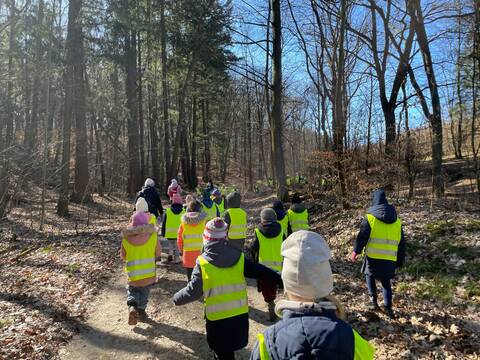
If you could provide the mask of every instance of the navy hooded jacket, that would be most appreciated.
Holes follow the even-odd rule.
[[[235,351],[244,348],[248,343],[249,322],[247,313],[224,319],[212,321],[206,319],[207,340],[209,347],[217,352],[224,352]],[[223,268],[231,267],[237,263],[240,258],[242,252],[227,241],[209,241],[205,244],[202,255],[208,262],[218,267]],[[193,270],[191,280],[186,287],[178,291],[173,298],[174,305],[183,305],[202,298],[203,294],[203,283],[200,265],[198,259]],[[255,263],[245,258],[244,263],[244,276],[273,282],[283,285],[280,275],[274,271],[260,264]]]
[[[400,267],[404,265],[406,245],[403,230],[402,228],[401,239],[398,248],[396,263],[390,260],[376,259],[369,258],[365,255],[362,270],[365,274],[370,275],[377,279],[389,279],[393,278],[395,274],[395,270],[398,265]],[[373,194],[372,206],[367,211],[367,213],[372,215],[379,220],[387,224],[392,224],[396,222],[397,218],[397,214],[394,206],[389,204],[386,198],[386,193],[382,190],[376,190]],[[360,230],[357,236],[354,248],[355,253],[360,254],[366,246],[370,237],[371,229],[368,221],[365,217],[360,226]]]
[[[142,189],[138,194],[135,200],[135,202],[137,201],[139,197],[143,197],[146,201],[148,205],[149,209],[149,212],[154,215],[158,218],[159,216],[163,215],[163,209],[161,201],[159,194],[155,188],[153,187],[148,186],[143,188]]]

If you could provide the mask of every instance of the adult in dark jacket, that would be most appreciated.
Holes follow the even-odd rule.
[[[352,327],[342,320],[344,313],[343,307],[331,293],[333,289],[333,278],[329,262],[331,256],[329,247],[322,236],[311,231],[299,230],[288,237],[282,244],[282,253],[284,260],[282,275],[285,291],[288,300],[282,300],[277,303],[275,311],[282,319],[258,336],[250,360],[314,359],[371,360],[374,355],[374,348],[355,331]]]
[[[365,250],[366,255],[363,260],[362,271],[365,275],[370,299],[369,309],[373,310],[378,310],[376,284],[375,280],[379,280],[382,285],[385,310],[388,316],[394,317],[392,309],[392,296],[391,279],[394,278],[396,267],[400,267],[404,265],[406,244],[404,234],[394,206],[388,203],[385,190],[376,190],[373,194],[372,206],[367,211],[367,216],[362,222],[360,226],[360,230],[357,236],[352,254],[352,261],[355,261],[359,255]],[[375,219],[380,221],[375,223],[376,227],[380,226],[388,229],[389,237],[399,237],[399,239],[377,239],[377,236],[371,237],[372,229],[369,221],[369,217],[371,221]],[[383,259],[369,251],[368,245],[379,241],[383,241],[381,252],[393,252],[391,259]],[[385,257],[385,255],[380,255],[380,257]],[[378,248],[379,245],[373,245]]]
[[[153,179],[147,178],[144,185],[142,189],[138,194],[135,200],[136,202],[139,197],[145,198],[149,208],[149,212],[157,217],[157,218],[163,215],[163,209],[161,201],[159,194],[155,188],[155,183]]]
[[[204,297],[205,307],[207,341],[210,348],[214,351],[216,359],[234,359],[234,352],[243,348],[248,344],[248,332],[249,328],[248,309],[246,298],[246,290],[237,289],[234,291],[245,291],[245,296],[241,301],[244,305],[243,313],[237,315],[216,320],[209,320],[207,312],[209,296],[214,296],[212,291],[204,295],[205,286],[202,271],[205,261],[219,271],[232,269],[243,262],[243,276],[281,284],[280,275],[264,266],[257,264],[246,259],[240,250],[228,243],[226,231],[227,227],[224,221],[218,217],[207,223],[204,234],[204,246],[202,254],[197,258],[196,265],[193,271],[191,281],[182,289],[175,294],[173,300],[176,305],[183,305]],[[234,284],[222,287],[239,287]]]
[[[267,260],[268,263],[273,263],[278,256],[279,266],[273,267],[266,263],[263,264],[277,271],[281,271],[281,258],[280,251],[281,243],[284,239],[283,231],[281,226],[277,219],[275,211],[270,208],[265,208],[260,213],[261,222],[255,230],[255,238],[251,246],[252,257],[255,263],[259,263],[261,244],[263,242],[266,247],[263,254],[272,258]],[[265,283],[258,279],[257,284],[258,291],[263,293],[264,301],[268,304],[269,318],[271,322],[276,319],[275,311],[274,311],[276,295],[277,295],[277,284],[269,282]],[[262,241],[259,237],[263,237]],[[270,243],[265,243],[266,240]]]

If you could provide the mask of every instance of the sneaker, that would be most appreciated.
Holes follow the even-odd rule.
[[[370,311],[376,311],[380,310],[379,306],[376,299],[370,297],[370,302],[367,306],[367,309]]]
[[[275,312],[275,303],[276,302],[272,301],[268,303],[268,306],[269,320],[273,322],[274,321],[277,319],[277,316]]]
[[[387,307],[388,306],[383,306],[383,310],[386,315],[391,319],[395,319],[395,315],[391,306]]]
[[[130,305],[129,310],[128,324],[134,326],[132,325],[136,325],[138,321],[138,316],[139,316],[138,312],[136,308]]]
[[[141,322],[147,322],[149,319],[148,315],[145,310],[146,309],[138,309],[138,321]]]

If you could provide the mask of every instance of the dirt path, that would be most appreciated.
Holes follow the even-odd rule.
[[[213,357],[206,342],[202,303],[198,301],[185,306],[175,307],[171,300],[174,293],[186,284],[186,276],[180,264],[158,268],[159,283],[151,292],[149,305],[147,310],[152,320],[148,323],[140,323],[134,327],[127,325],[127,313],[125,287],[125,279],[120,266],[109,285],[92,305],[86,324],[80,331],[59,353],[61,359],[207,359]],[[248,348],[237,352],[237,359],[248,359],[256,334],[269,325],[266,306],[261,295],[257,292],[255,282],[249,281],[248,293],[250,309],[250,338]],[[262,207],[271,203],[273,198],[263,196],[245,200],[244,205],[249,214],[249,222],[252,226]]]

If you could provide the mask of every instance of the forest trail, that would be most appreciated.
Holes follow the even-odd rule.
[[[80,331],[59,353],[61,359],[204,359],[212,357],[206,341],[202,302],[198,301],[184,306],[173,306],[172,295],[186,284],[186,277],[183,267],[179,264],[158,268],[159,283],[151,290],[149,303],[147,310],[151,320],[147,323],[139,323],[134,327],[127,325],[127,314],[125,286],[125,278],[122,268],[118,267],[115,275],[101,294],[90,307],[87,321]],[[237,359],[248,359],[257,334],[270,324],[262,294],[257,292],[255,281],[248,280],[248,296],[250,308],[250,338],[248,347],[237,353]],[[244,200],[243,206],[247,210],[251,227],[257,222],[260,209],[270,204],[274,197],[269,195],[260,197],[252,197]],[[121,223],[126,219],[119,219]]]

